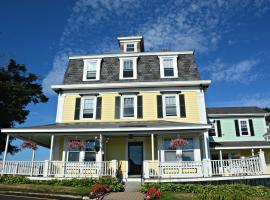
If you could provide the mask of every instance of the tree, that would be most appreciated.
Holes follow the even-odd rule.
[[[266,107],[263,109],[268,113],[270,113],[270,108]],[[266,122],[269,123],[270,123],[270,116],[267,116],[266,118]]]
[[[17,64],[14,60],[10,60],[6,67],[0,67],[0,128],[9,128],[13,127],[16,123],[20,124],[25,122],[30,111],[27,109],[27,105],[31,103],[35,103],[34,104],[42,102],[43,103],[48,101],[48,98],[43,94],[42,90],[42,86],[38,82],[38,76],[32,73],[28,73],[25,65]],[[0,133],[0,153],[4,152],[6,140],[6,135]],[[18,147],[12,145],[11,142],[15,139],[11,137],[10,142],[8,148],[9,153],[13,154],[19,151]]]

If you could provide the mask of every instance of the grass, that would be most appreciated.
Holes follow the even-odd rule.
[[[64,186],[46,185],[26,184],[0,184],[0,191],[9,191],[28,192],[38,193],[53,194],[73,195],[82,196],[88,196],[90,189],[89,187],[70,187]]]

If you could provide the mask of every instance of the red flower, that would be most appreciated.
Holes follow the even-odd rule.
[[[21,144],[21,147],[22,149],[27,148],[35,150],[37,149],[37,144],[30,142],[25,142]]]
[[[174,139],[172,140],[171,140],[170,144],[170,148],[173,149],[177,149],[179,147],[183,146],[187,144],[187,140],[183,139]]]
[[[79,141],[81,140],[70,140],[69,143],[69,147],[73,149],[78,149],[83,150],[84,149],[84,145]]]
[[[104,195],[105,194],[110,192],[109,187],[108,189],[107,185],[97,184],[96,183],[89,194],[89,198],[91,199],[100,197]]]
[[[160,189],[156,190],[155,189],[154,187],[150,187],[146,193],[145,196],[145,198],[149,200],[154,199],[158,199],[162,196],[161,195]]]

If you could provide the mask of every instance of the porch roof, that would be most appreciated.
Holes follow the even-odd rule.
[[[55,134],[81,132],[79,133],[114,132],[128,132],[126,133],[135,132],[156,131],[191,130],[206,130],[210,128],[210,125],[206,124],[187,123],[179,122],[165,121],[158,120],[154,121],[135,121],[113,122],[89,122],[67,123],[60,123],[52,124],[37,126],[24,127],[16,128],[5,128],[0,131],[6,133],[12,134],[21,133],[53,133]]]
[[[232,142],[229,141],[225,142],[210,142],[210,148],[213,149],[219,150],[228,149],[248,149],[265,148],[270,148],[270,141],[240,141]]]

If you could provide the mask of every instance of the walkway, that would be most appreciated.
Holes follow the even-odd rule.
[[[143,194],[139,192],[118,192],[116,193],[111,193],[103,198],[101,199],[106,200],[143,200],[144,198]]]

